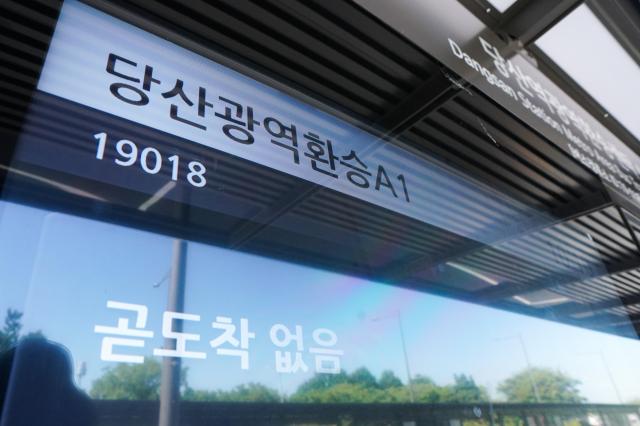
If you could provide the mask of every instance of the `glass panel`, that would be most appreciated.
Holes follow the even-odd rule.
[[[402,34],[352,2],[270,4],[248,2],[133,4],[69,1],[55,7],[9,1],[0,5],[9,35],[0,40],[7,66],[0,66],[1,135],[0,284],[0,425],[468,425],[638,425],[640,374],[637,370],[640,273],[635,158],[607,160],[591,140],[577,148],[600,156],[597,164],[579,160],[569,147],[587,135],[592,116],[576,121],[583,133],[567,142],[553,122],[562,118],[520,98],[515,88],[532,84],[515,70],[541,77],[520,55],[505,63],[505,46],[459,3],[421,2],[431,21],[421,21],[417,31],[436,31],[429,49]],[[541,79],[550,94],[584,114],[559,88]]]
[[[495,7],[500,13],[503,13],[513,5],[518,0],[489,0],[489,3]]]
[[[74,376],[65,378],[93,398],[97,410],[109,410],[109,416],[128,416],[118,405],[100,403],[114,400],[153,401],[159,399],[163,364],[181,361],[179,380],[182,400],[198,402],[333,403],[490,403],[505,400],[523,402],[580,402],[617,403],[640,394],[640,376],[634,362],[640,355],[640,346],[633,340],[404,289],[356,277],[193,242],[177,242],[171,238],[128,228],[3,202],[1,251],[5,253],[19,246],[21,257],[18,263],[3,255],[0,270],[9,283],[26,282],[24,286],[4,285],[0,310],[13,318],[23,337],[46,337],[52,349],[68,354]],[[183,293],[184,339],[179,358],[168,358],[162,354],[173,296],[176,291]],[[172,281],[171,264],[177,250],[184,254],[184,282]],[[13,403],[8,416],[36,416],[28,399]],[[46,377],[34,381],[13,382],[8,390],[21,396]],[[185,420],[197,415],[196,406],[187,405],[182,413]],[[221,338],[227,326],[237,327],[227,340]]]
[[[629,106],[629,100],[640,95],[640,67],[585,4],[576,9],[537,40],[536,44],[585,90],[636,137],[640,139],[640,124],[634,111]]]

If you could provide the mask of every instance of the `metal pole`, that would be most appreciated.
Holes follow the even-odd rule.
[[[494,416],[495,416],[493,404],[491,396],[491,391],[490,386],[487,386],[487,392],[489,407],[490,426],[495,426]]]
[[[168,357],[164,357],[161,372],[160,407],[159,416],[159,426],[177,426],[179,422],[180,381],[181,369],[181,365],[180,358]],[[187,245],[186,241],[177,238],[173,243],[173,254],[170,281],[168,292],[167,310],[175,312],[184,312],[184,300],[186,269],[186,263]],[[175,349],[175,339],[165,339],[164,346],[165,349]],[[177,332],[181,332],[183,325],[181,320],[177,320],[173,329]]]
[[[408,382],[408,387],[410,395],[410,400],[413,404],[415,401],[415,399],[409,363],[407,350],[406,345],[402,320],[400,312],[398,311],[397,316],[400,332],[403,351],[406,370]]]
[[[537,386],[533,377],[531,369],[532,369],[531,364],[529,358],[527,349],[521,334],[518,334],[518,338],[520,342],[524,355],[527,366],[528,375],[533,389],[536,400],[539,404],[541,401]]]
[[[619,402],[621,405],[623,403],[619,390],[616,383],[610,370],[607,362],[602,351],[603,350],[599,350],[599,355],[602,361],[609,379],[613,387]]]

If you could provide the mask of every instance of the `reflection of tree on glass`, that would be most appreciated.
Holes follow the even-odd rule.
[[[20,321],[22,314],[18,310],[8,309],[6,314],[4,327],[0,333],[0,351],[5,352],[17,344],[18,339],[21,327],[22,327]]]
[[[282,401],[281,395],[274,389],[262,384],[253,382],[239,385],[229,390],[217,390],[212,391],[200,390],[195,390],[191,388],[187,388],[183,395],[183,400],[191,401],[214,402],[251,402],[278,403]]]
[[[21,321],[23,314],[22,312],[9,308],[7,311],[4,322],[4,326],[2,330],[0,330],[0,353],[4,353],[17,345],[20,338],[20,334],[22,327]],[[38,338],[36,337],[44,338],[44,335],[40,331],[36,331],[27,334],[24,338]]]
[[[285,398],[276,390],[264,384],[256,383],[242,384],[228,390],[203,390],[190,388],[187,379],[187,370],[183,368],[181,374],[182,400],[208,402],[269,402],[342,403],[406,403],[410,401],[409,389],[391,370],[385,370],[378,379],[364,366],[349,374],[344,371],[337,375],[316,375],[300,385],[289,398]],[[158,400],[160,394],[161,362],[147,358],[143,364],[121,364],[106,371],[104,375],[93,383],[90,395],[99,399]],[[530,385],[530,376],[534,377],[538,385],[540,400],[545,403],[581,403],[585,401],[577,387],[581,382],[560,372],[544,368],[533,368],[529,371],[521,371],[499,384],[498,389],[509,403],[529,403],[538,401]],[[413,382],[416,403],[478,403],[490,401],[487,389],[477,385],[470,375],[460,374],[454,376],[454,383],[446,385],[439,385],[427,376],[415,375]]]
[[[463,374],[454,376],[454,384],[441,386],[436,384],[432,379],[419,375],[415,376],[412,381],[413,396],[409,391],[409,387],[403,384],[399,378],[392,372],[388,370],[383,372],[379,379],[375,378],[368,369],[362,367],[349,374],[342,372],[338,375],[332,376],[317,375],[301,385],[295,393],[290,397],[290,402],[339,403],[405,403],[413,401],[420,403],[470,403],[487,401],[488,397],[485,389],[476,385],[472,377]]]
[[[416,402],[414,392],[409,361],[406,344],[403,325],[402,321],[402,317],[400,311],[396,311],[393,315],[385,317],[378,317],[370,319],[375,322],[383,320],[392,317],[397,320],[400,334],[401,342],[407,377],[409,393],[411,402]]]
[[[366,367],[360,367],[349,374],[343,371],[336,375],[318,374],[300,385],[290,397],[286,398],[276,390],[264,384],[256,383],[242,384],[228,390],[210,390],[194,389],[189,386],[187,378],[187,371],[184,367],[181,372],[181,399],[188,401],[215,402],[269,402],[342,403],[406,403],[411,401],[409,389],[391,370],[386,370],[377,379]],[[101,399],[144,400],[158,400],[160,395],[161,373],[161,362],[147,358],[143,364],[123,364],[107,369],[104,375],[93,383],[90,394],[95,398]],[[454,376],[454,384],[439,386],[430,378],[418,375],[414,379],[415,401],[421,403],[471,403],[487,401],[488,397],[486,390],[476,384],[471,376],[462,374]]]
[[[554,403],[580,403],[586,400],[581,396],[577,387],[581,381],[572,378],[561,372],[545,368],[540,368],[532,367],[518,373],[503,382],[498,386],[498,390],[506,396],[508,402],[512,402],[529,403],[533,402]],[[534,393],[530,383],[532,379],[536,381],[538,393]]]
[[[536,381],[532,374],[530,374],[532,368],[528,353],[527,347],[521,334],[519,334],[516,336],[506,337],[498,340],[506,340],[517,339],[521,347],[526,364],[527,369],[525,371],[528,375],[529,382],[535,398],[534,402],[538,403],[542,402],[539,393]]]
[[[146,358],[143,364],[121,364],[107,369],[102,377],[93,382],[90,393],[93,398],[111,400],[134,400],[138,401],[153,400],[159,400],[161,395],[162,367],[160,362],[152,358]],[[242,384],[228,391],[218,390],[197,390],[189,387],[187,376],[188,370],[183,367],[180,373],[180,379],[181,399],[192,401],[212,402],[216,401],[241,402],[280,402],[280,396],[276,391],[264,385],[255,383]]]
[[[142,364],[126,364],[122,363],[112,368],[108,368],[100,378],[93,382],[90,394],[93,398],[116,400],[155,400],[159,399],[161,382],[161,363],[154,359],[146,358]],[[183,368],[182,375],[182,386],[186,386],[186,372]]]

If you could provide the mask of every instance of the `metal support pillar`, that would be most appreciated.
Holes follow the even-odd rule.
[[[181,373],[181,358],[165,357],[162,364],[161,377],[159,426],[177,426],[179,422],[179,412]],[[169,287],[168,292],[167,311],[178,312],[184,312],[184,301],[186,269],[187,242],[177,238],[173,243],[173,254]],[[164,349],[175,349],[175,339],[165,339]],[[174,331],[181,332],[183,327],[182,320],[177,320],[173,327]]]

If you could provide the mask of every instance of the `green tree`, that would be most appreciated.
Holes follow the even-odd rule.
[[[242,384],[229,391],[223,392],[224,400],[231,401],[254,402],[278,402],[282,399],[276,390],[259,383],[249,383],[247,384]]]
[[[416,384],[412,379],[412,388],[415,402],[420,403],[434,403],[441,402],[443,398],[443,388],[435,384],[420,380]],[[406,403],[411,401],[411,394],[407,385],[399,388],[393,388],[385,391],[388,395],[388,402]]]
[[[383,402],[384,394],[379,388],[378,382],[371,372],[363,366],[348,375],[343,370],[338,374],[317,374],[299,386],[295,393],[290,397],[290,401],[297,402],[333,403],[338,402]]]
[[[373,389],[378,389],[378,383],[376,379],[370,371],[365,367],[361,367],[353,371],[349,376],[349,383],[360,386],[364,388]]]
[[[568,376],[560,371],[555,371],[551,369],[534,367],[522,371],[507,379],[498,386],[498,390],[506,396],[508,402],[514,402],[529,403],[537,401],[532,381],[534,382],[538,391],[540,402],[547,403],[578,403],[586,401],[580,394],[578,387],[581,382]]]
[[[21,321],[23,315],[20,311],[9,308],[6,314],[3,327],[0,331],[0,353],[7,351],[16,346],[20,339],[45,338],[44,334],[41,331],[31,332],[24,336],[21,336],[22,325]]]
[[[447,387],[447,391],[445,402],[469,403],[487,401],[488,399],[488,394],[486,390],[476,384],[472,376],[468,376],[464,374],[454,375],[454,384]]]
[[[336,385],[349,382],[349,378],[343,370],[338,374],[316,374],[311,378],[300,385],[297,390],[296,393],[302,394],[317,390],[323,390],[328,389]]]
[[[119,364],[114,367],[107,368],[102,376],[93,382],[91,387],[90,394],[93,398],[101,399],[130,400],[155,400],[159,398],[160,385],[161,381],[161,364],[156,360],[147,357],[142,364]],[[186,374],[182,373],[183,381],[186,381]]]
[[[379,388],[386,389],[398,387],[402,387],[403,385],[402,381],[395,375],[393,371],[389,370],[382,371],[382,373],[378,382]]]
[[[188,387],[182,396],[184,400],[190,401],[207,402],[218,401],[218,391],[209,390],[195,389]]]
[[[316,389],[304,392],[297,392],[291,396],[290,401],[295,402],[332,403],[362,403],[389,402],[385,396],[385,392],[375,388],[368,388],[359,384],[351,383],[340,383],[325,389]]]
[[[414,385],[423,384],[435,385],[435,382],[429,377],[420,374],[416,374],[411,380]]]
[[[438,386],[431,378],[424,376],[417,376],[412,379],[412,386],[415,402],[422,403],[466,403],[486,401],[488,397],[486,390],[476,384],[472,377],[463,374],[459,375],[454,375],[454,382],[452,385]],[[410,395],[408,387],[404,386],[402,388],[392,389],[393,401],[406,402],[410,401]]]
[[[21,323],[21,319],[23,315],[21,312],[9,308],[6,314],[3,328],[0,332],[0,353],[9,350],[17,344],[22,326]]]
[[[239,385],[232,389],[227,391],[219,390],[195,390],[191,388],[187,388],[183,396],[183,400],[196,401],[202,401],[213,402],[217,401],[234,402],[269,402],[273,403],[282,401],[277,391],[262,384],[258,383],[248,383]]]
[[[317,375],[301,385],[295,393],[289,399],[294,402],[336,403],[340,402],[351,403],[405,403],[411,401],[411,393],[409,387],[405,385],[390,370],[384,371],[377,382],[367,368],[360,368],[348,375],[342,371],[339,375]],[[488,399],[486,390],[476,384],[472,377],[463,374],[454,376],[454,384],[439,387],[430,377],[418,375],[412,379],[412,385],[413,401],[420,403],[457,402],[464,403],[485,401]]]
[[[161,381],[161,362],[151,358],[146,358],[142,364],[121,364],[106,369],[103,375],[92,383],[90,394],[93,398],[113,400],[159,400]],[[187,369],[183,368],[181,372],[182,399],[193,401],[206,401],[279,402],[281,398],[277,391],[259,383],[241,384],[230,390],[196,390],[189,387],[187,381]]]

